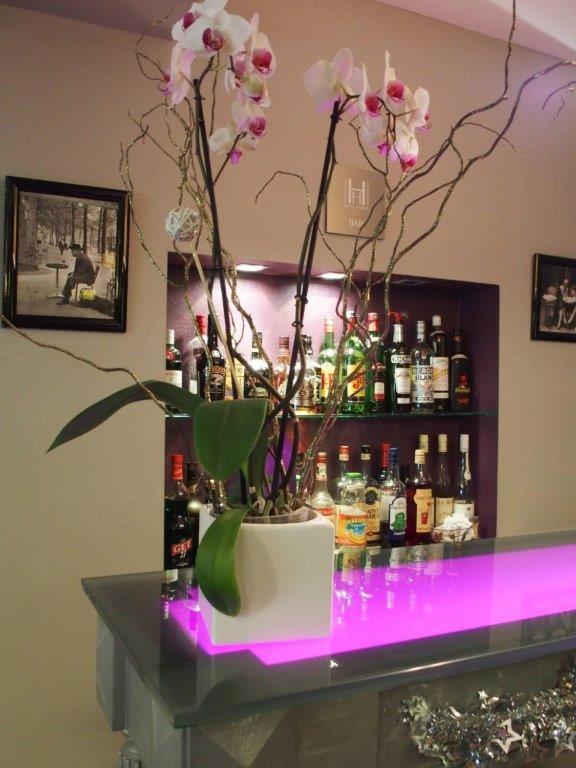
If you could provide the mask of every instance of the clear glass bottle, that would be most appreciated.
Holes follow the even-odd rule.
[[[378,482],[372,477],[371,466],[371,446],[364,443],[361,447],[361,468],[364,485],[364,497],[361,506],[364,510],[366,514],[366,546],[380,546],[380,496]]]
[[[449,364],[447,336],[442,329],[442,318],[438,315],[434,315],[432,319],[432,331],[430,335],[430,343],[432,350],[432,362],[434,382],[433,392],[435,412],[443,412],[449,410],[450,403],[449,396]]]
[[[472,487],[472,476],[470,468],[470,436],[467,434],[460,434],[460,449],[454,503],[454,512],[459,512],[465,514],[467,518],[471,520],[475,515],[475,505]]]
[[[253,370],[267,380],[269,380],[270,374],[268,365],[264,359],[261,352],[262,340],[262,332],[256,332],[253,336],[251,358],[249,362],[249,368],[246,372],[244,380],[244,398],[268,398],[268,392],[266,388],[259,379],[250,374]]]
[[[431,362],[432,351],[426,340],[426,325],[424,321],[417,321],[417,339],[415,347],[411,350],[411,403],[412,411],[423,413],[432,413],[434,404],[434,391],[433,368]]]
[[[351,332],[344,349],[342,369],[342,376],[343,380],[356,371],[354,378],[347,383],[343,398],[342,409],[343,413],[357,414],[366,412],[366,352],[365,345],[356,331],[357,323],[354,311],[347,311],[347,332]]]
[[[440,526],[444,522],[445,518],[452,514],[454,505],[454,498],[452,482],[449,468],[447,446],[447,434],[438,434],[438,453],[433,488],[435,503],[435,525]]]
[[[433,524],[433,499],[432,484],[426,468],[424,452],[418,448],[415,452],[414,465],[411,476],[406,483],[406,545],[410,546],[430,543]]]
[[[406,513],[407,509],[406,492],[406,487],[400,478],[399,467],[399,448],[391,447],[389,453],[389,468],[386,478],[380,487],[381,513],[381,535],[383,547],[387,544],[392,547],[404,546],[406,542]]]
[[[386,353],[386,375],[387,383],[386,390],[389,411],[393,413],[411,412],[411,383],[410,379],[411,361],[410,352],[404,340],[404,327],[402,321],[402,315],[394,312],[393,341]]]
[[[280,336],[278,344],[278,352],[277,361],[273,371],[273,380],[275,389],[284,397],[286,390],[286,384],[290,362],[290,340],[288,336]]]
[[[349,467],[349,445],[340,445],[338,454],[339,462],[339,474],[334,483],[334,493],[336,504],[338,505],[343,503],[344,491],[347,482],[347,478]]]
[[[337,351],[334,333],[334,319],[326,318],[324,322],[324,337],[318,359],[320,367],[320,406],[323,407],[327,400],[333,386]]]
[[[191,393],[195,394],[199,394],[198,374],[198,365],[207,344],[208,338],[208,323],[207,316],[201,315],[196,315],[195,320],[200,333],[193,338],[187,345],[188,355],[188,366],[189,370],[188,381],[188,388]]]
[[[318,452],[316,464],[316,473],[314,491],[310,499],[311,506],[318,512],[329,519],[335,526],[336,508],[334,500],[328,490],[327,471],[327,456],[325,452]]]

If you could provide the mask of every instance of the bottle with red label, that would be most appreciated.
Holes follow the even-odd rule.
[[[430,543],[432,539],[432,530],[434,523],[434,503],[431,478],[428,473],[425,458],[425,452],[418,448],[415,452],[415,462],[411,475],[406,482],[406,545],[410,546]]]
[[[171,454],[171,481],[165,497],[164,514],[164,575],[162,591],[162,597],[169,600],[175,598],[180,577],[186,582],[185,574],[193,566],[193,523],[188,514],[189,491],[184,482],[184,458],[182,454]]]
[[[368,332],[370,344],[370,355],[369,364],[367,370],[370,380],[368,388],[368,407],[370,411],[378,413],[386,412],[387,408],[386,395],[386,354],[385,347],[380,337],[378,314],[374,312],[368,313]]]
[[[316,476],[315,480],[314,491],[310,500],[310,505],[319,513],[326,517],[335,525],[335,516],[336,506],[333,498],[328,490],[327,475],[327,456],[325,452],[318,452],[316,466]]]

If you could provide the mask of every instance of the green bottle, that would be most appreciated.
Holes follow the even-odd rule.
[[[318,358],[321,373],[320,394],[320,403],[323,410],[333,386],[337,351],[335,343],[334,330],[334,320],[326,317],[324,325],[324,337],[321,349]]]
[[[342,412],[348,414],[363,414],[366,409],[366,349],[364,343],[356,332],[357,325],[355,311],[347,311],[347,333],[350,333],[344,349],[342,369],[342,377],[345,378],[357,370],[355,377],[347,383],[345,391],[343,395]]]

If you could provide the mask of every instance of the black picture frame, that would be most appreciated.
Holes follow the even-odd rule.
[[[576,259],[535,253],[533,263],[533,281],[531,327],[531,339],[549,341],[576,342]]]
[[[127,311],[129,228],[129,199],[126,191],[106,188],[7,176],[5,188],[5,233],[3,289],[3,313],[8,320],[18,327],[109,332],[125,332]],[[69,248],[78,243],[89,258],[77,260],[78,252]],[[70,293],[70,303],[63,304],[62,290]]]

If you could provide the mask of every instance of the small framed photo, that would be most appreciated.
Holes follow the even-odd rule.
[[[129,203],[126,191],[11,177],[6,177],[3,313],[11,322],[20,327],[122,332],[126,331]]]
[[[536,253],[534,259],[531,337],[536,340],[561,341],[576,342],[576,259],[567,258]]]

